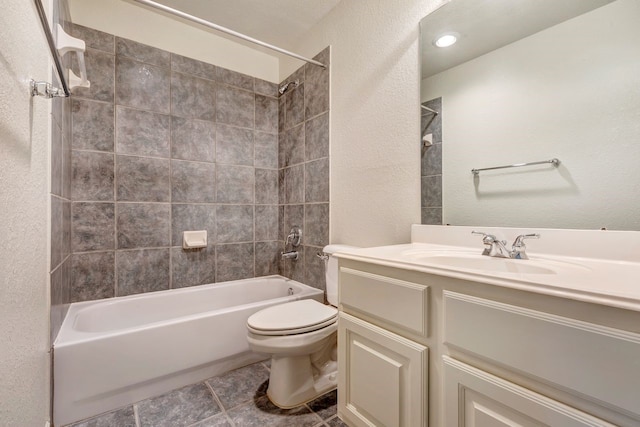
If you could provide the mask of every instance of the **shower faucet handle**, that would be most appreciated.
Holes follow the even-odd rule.
[[[291,229],[287,237],[285,242],[285,246],[290,243],[291,243],[292,247],[296,247],[300,246],[302,237],[302,230],[300,226],[294,225]]]

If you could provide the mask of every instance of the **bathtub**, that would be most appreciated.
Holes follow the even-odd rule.
[[[110,299],[71,304],[54,344],[54,424],[61,426],[160,394],[263,359],[265,355],[251,353],[247,343],[246,321],[250,315],[266,307],[294,300],[310,298],[323,302],[323,291],[280,276],[263,277]]]

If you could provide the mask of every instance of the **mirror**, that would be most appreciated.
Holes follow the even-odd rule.
[[[640,32],[640,2],[632,0],[453,0],[422,19],[421,26],[422,77],[421,88],[422,222],[433,224],[550,228],[640,230]],[[458,42],[449,47],[437,48],[433,40],[445,33],[455,33]],[[487,170],[474,174],[471,170],[550,160],[559,159],[558,166],[551,163]]]

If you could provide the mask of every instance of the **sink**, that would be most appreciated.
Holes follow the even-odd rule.
[[[408,256],[416,261],[443,267],[465,269],[479,270],[485,272],[527,274],[557,274],[556,270],[540,265],[535,261],[529,260],[518,260],[477,255],[467,254],[439,254],[429,253],[417,254],[415,253]]]

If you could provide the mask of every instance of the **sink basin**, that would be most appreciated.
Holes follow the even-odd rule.
[[[415,254],[410,256],[413,260],[439,266],[453,268],[478,270],[486,272],[526,274],[556,274],[556,271],[544,266],[538,265],[536,261],[526,260],[516,260],[510,259],[467,254]]]

